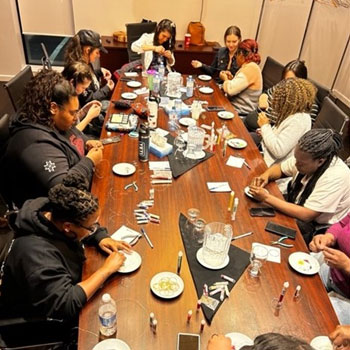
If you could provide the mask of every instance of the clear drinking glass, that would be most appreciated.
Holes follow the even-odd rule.
[[[262,246],[258,245],[257,245],[253,247],[252,248],[250,256],[250,263],[251,263],[248,269],[251,277],[257,277],[262,274],[261,273],[261,268],[263,264],[267,259],[268,255],[268,249]]]
[[[180,159],[183,155],[183,153],[186,147],[186,143],[184,139],[183,138],[183,134],[181,133],[179,133],[177,137],[174,140],[174,145],[176,148],[174,155],[175,160],[176,159]],[[179,156],[180,154],[180,158]]]
[[[194,234],[194,239],[198,244],[202,244],[204,240],[204,228],[206,224],[206,222],[203,218],[199,218],[195,220],[194,225],[193,236]]]
[[[194,208],[190,208],[190,210],[189,208],[187,212],[189,219],[189,221],[192,223],[194,223],[197,218],[198,218],[200,213],[199,209]]]

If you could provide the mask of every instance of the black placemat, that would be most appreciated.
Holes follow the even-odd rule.
[[[208,159],[214,155],[213,153],[208,152],[204,151],[205,153],[205,157],[201,159],[195,160],[190,159],[185,157],[181,154],[179,155],[179,159],[175,159],[175,156],[176,146],[174,146],[174,138],[172,135],[168,134],[166,137],[169,143],[173,145],[173,151],[172,153],[168,155],[168,158],[173,177],[176,178],[183,174],[200,163]]]
[[[225,268],[218,270],[210,270],[200,265],[196,258],[196,253],[201,246],[195,241],[193,236],[191,233],[193,226],[184,215],[180,212],[179,221],[179,225],[182,238],[185,248],[186,254],[190,269],[195,285],[198,297],[199,300],[203,293],[203,288],[204,284],[211,285],[219,281],[224,281],[221,277],[222,274],[232,277],[237,281],[243,273],[249,264],[249,260],[250,254],[243,250],[232,245],[230,246],[229,253],[230,262]],[[202,308],[204,315],[208,323],[211,324],[212,319],[223,302],[220,301],[220,293],[210,296],[219,301],[219,304],[214,311],[202,304]],[[230,292],[234,285],[234,284],[229,283],[228,287]]]

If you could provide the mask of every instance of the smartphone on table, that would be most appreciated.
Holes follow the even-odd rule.
[[[211,111],[223,111],[225,110],[224,107],[220,106],[208,106],[204,108],[206,109],[206,110],[210,112]]]
[[[296,235],[296,230],[273,222],[269,221],[266,226],[265,229],[266,231],[282,236],[286,236],[294,240]]]
[[[177,350],[200,350],[200,337],[198,334],[182,333],[178,333],[177,344]]]
[[[275,211],[273,208],[267,207],[256,207],[254,208],[250,208],[250,215],[253,217],[274,217],[275,215]]]

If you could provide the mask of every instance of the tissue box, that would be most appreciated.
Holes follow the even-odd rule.
[[[159,147],[161,146],[156,145],[150,141],[150,149],[149,149],[151,153],[160,158],[161,158],[168,155],[168,154],[172,153],[173,147],[171,144],[167,143],[166,143],[164,147]]]

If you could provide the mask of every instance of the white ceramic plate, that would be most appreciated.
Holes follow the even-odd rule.
[[[132,100],[136,99],[137,98],[137,94],[130,92],[125,92],[121,94],[121,96],[123,99]]]
[[[188,126],[196,125],[196,120],[192,119],[194,118],[184,117],[186,118],[181,118],[179,119],[179,123],[183,126],[189,127]]]
[[[320,268],[320,266],[317,260],[312,256],[304,252],[296,252],[289,255],[288,261],[292,268],[298,272],[302,274],[308,275],[312,275],[318,273]]]
[[[124,254],[126,258],[123,264],[118,271],[118,272],[123,273],[128,273],[132,272],[136,270],[140,267],[142,260],[141,256],[136,252],[134,251],[133,250],[131,254],[126,253]]]
[[[253,198],[254,198],[249,192],[249,186],[247,186],[244,188],[244,192],[248,197]]]
[[[203,258],[202,251],[203,253],[203,248],[201,248],[197,251],[196,256],[196,257],[199,263],[203,266],[209,269],[213,270],[217,270],[221,269],[225,267],[229,264],[229,259],[230,261],[228,254],[227,256],[222,264],[217,266],[213,266],[206,263]]]
[[[247,142],[245,140],[237,138],[233,138],[229,140],[227,144],[231,147],[234,148],[238,149],[242,149],[246,147],[247,146]]]
[[[184,288],[184,283],[182,279],[177,274],[170,272],[160,272],[151,278],[150,287],[154,294],[161,298],[168,299],[176,298],[178,296],[183,292]]]
[[[142,85],[141,82],[137,81],[128,81],[127,84],[128,87],[137,88],[141,86]]]
[[[232,119],[234,118],[234,114],[232,112],[226,111],[220,111],[219,113],[218,111],[218,116],[222,119]]]
[[[202,87],[198,89],[200,90],[199,91],[204,94],[209,94],[213,93],[214,90],[212,88],[208,87]]]
[[[199,152],[195,154],[193,154],[193,153],[189,155],[187,154],[187,150],[185,150],[183,154],[186,157],[190,159],[196,160],[201,159],[203,159],[206,155],[207,154],[203,151]]]
[[[127,176],[131,175],[136,172],[136,168],[133,164],[127,163],[118,163],[114,165],[112,169],[115,174],[122,176]]]
[[[311,340],[310,345],[316,350],[333,350],[333,346],[328,336],[318,336]]]
[[[211,76],[207,75],[199,75],[198,78],[199,79],[203,81],[209,81],[213,78]]]
[[[254,344],[253,340],[244,334],[235,332],[234,332],[224,335],[227,337],[231,339],[231,345],[235,347],[236,350],[238,350],[242,348],[244,346],[249,346]]]
[[[107,339],[102,341],[95,345],[93,349],[91,350],[131,350],[129,346],[123,341],[119,339],[110,338],[112,339]]]

